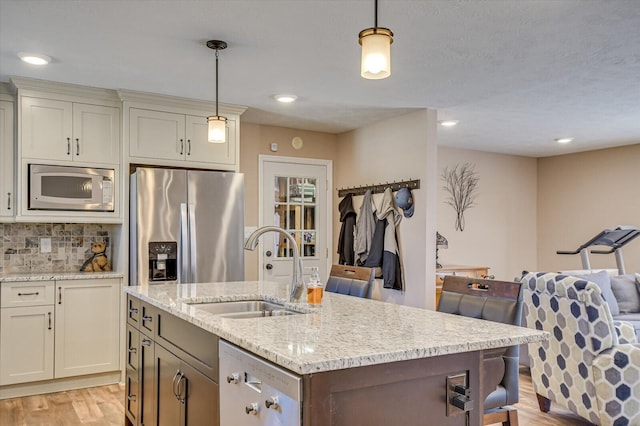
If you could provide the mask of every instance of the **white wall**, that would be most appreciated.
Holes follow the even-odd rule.
[[[533,270],[537,269],[537,218],[537,162],[535,158],[506,155],[485,152],[438,147],[438,200],[437,204],[438,230],[448,241],[448,249],[439,250],[440,264],[448,265],[489,266],[489,274],[500,280],[511,281],[525,269]],[[449,195],[444,189],[441,175],[444,168],[465,163],[473,164],[479,178],[476,205],[465,212],[465,227],[462,232],[455,230],[455,210],[445,202]]]
[[[406,292],[383,289],[380,280],[376,283],[373,296],[378,299],[413,306],[435,308],[435,232],[436,228],[435,203],[437,192],[437,168],[436,111],[426,109],[383,121],[338,136],[337,155],[334,171],[334,185],[339,188],[413,179],[421,179],[421,189],[413,191],[415,210],[412,218],[403,218],[398,228],[401,253],[403,258]],[[338,241],[340,225],[337,207],[334,211],[334,241]],[[358,212],[362,199],[354,196],[354,207]],[[340,200],[334,190],[334,206],[338,206]],[[373,198],[377,205],[382,194],[378,194]],[[337,263],[337,256],[334,252],[334,263]]]
[[[605,228],[614,228],[618,225],[633,225],[640,228],[640,144],[627,146],[538,159],[538,168],[539,205],[538,214],[538,244],[539,270],[581,269],[582,264],[579,256],[556,255],[556,250],[574,250]],[[623,247],[623,252],[627,273],[640,272],[640,237]],[[590,258],[592,268],[616,268],[614,255],[592,254]]]

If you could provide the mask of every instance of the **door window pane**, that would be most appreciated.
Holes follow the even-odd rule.
[[[275,176],[275,197],[276,205],[274,215],[274,224],[290,232],[299,247],[300,255],[304,257],[316,257],[316,252],[315,248],[317,231],[316,226],[316,179],[303,177],[291,177]],[[277,257],[292,257],[292,248],[284,238],[280,236],[275,251]]]

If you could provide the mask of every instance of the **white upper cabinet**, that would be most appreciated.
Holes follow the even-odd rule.
[[[0,222],[11,221],[15,213],[15,194],[14,165],[15,161],[14,152],[14,102],[7,100],[6,101],[4,95],[0,99]]]
[[[246,108],[229,105],[219,105],[220,115],[227,117],[227,142],[220,144],[209,143],[207,139],[207,116],[212,115],[216,105],[208,102],[128,91],[119,91],[123,104],[125,125],[129,130],[125,136],[128,149],[130,163],[147,164],[181,167],[192,167],[205,169],[239,171],[239,117]]]
[[[115,164],[119,163],[120,127],[119,109],[114,107],[95,105],[41,98],[22,96],[22,111],[21,157],[26,158],[48,160],[71,161],[86,163],[102,163]]]
[[[131,108],[129,111],[130,127],[129,137],[130,143],[129,155],[133,157],[151,158],[173,160],[184,160],[186,151],[185,132],[185,116],[181,114]]]

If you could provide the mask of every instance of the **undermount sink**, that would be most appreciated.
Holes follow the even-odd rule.
[[[303,313],[286,308],[282,305],[270,302],[259,300],[251,300],[249,301],[217,302],[197,303],[190,304],[199,309],[221,317],[241,319],[246,318],[252,318],[276,316],[282,316],[293,315]]]

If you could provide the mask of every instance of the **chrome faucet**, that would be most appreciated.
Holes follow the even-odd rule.
[[[275,232],[284,235],[293,248],[293,262],[292,281],[289,301],[294,302],[300,300],[303,292],[302,264],[299,255],[298,247],[297,243],[290,233],[283,229],[275,226],[264,226],[254,231],[249,237],[244,245],[244,249],[253,251],[256,249],[258,242],[258,238],[265,233],[270,232]]]

